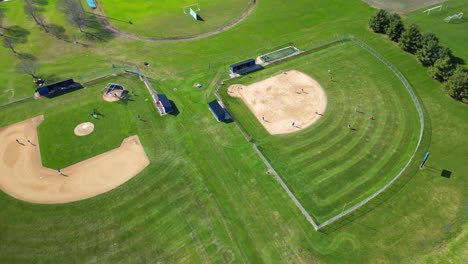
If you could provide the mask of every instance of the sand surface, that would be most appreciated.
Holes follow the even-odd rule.
[[[327,102],[327,98],[325,92],[318,82],[309,76],[299,71],[292,70],[246,86],[237,84],[231,85],[228,89],[228,95],[235,97],[240,97],[270,134],[283,134],[295,132],[311,125],[315,122],[325,113]]]
[[[115,102],[120,100],[122,95],[123,90],[114,90],[108,93],[104,92],[102,96],[105,101],[110,102]]]
[[[83,122],[85,123],[81,123],[75,127],[74,132],[75,135],[80,136],[84,136],[88,135],[93,132],[94,128],[94,124],[90,122]]]
[[[139,173],[150,163],[137,135],[124,139],[120,147],[67,167],[60,169],[63,175],[59,174],[56,168],[52,169],[42,166],[36,129],[43,120],[43,116],[38,116],[0,129],[0,139],[2,143],[0,147],[0,189],[6,193],[18,199],[34,203],[65,203],[90,198],[113,189],[124,183]],[[18,144],[15,139],[20,140]]]

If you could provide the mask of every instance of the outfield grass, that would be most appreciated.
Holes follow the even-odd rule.
[[[352,42],[348,42],[329,47],[307,55],[294,58],[243,79],[240,83],[244,84],[254,82],[288,70],[299,70],[315,78],[324,88],[327,95],[327,110],[316,124],[299,132],[287,135],[275,136],[269,135],[241,100],[227,95],[226,88],[223,92],[224,98],[238,121],[244,125],[290,188],[306,209],[318,222],[322,222],[341,212],[345,206],[350,207],[371,194],[391,180],[405,165],[416,148],[419,132],[419,116],[413,103],[403,85],[389,69],[366,51]],[[331,82],[328,73],[330,68],[335,78]],[[238,83],[237,79],[228,83],[225,87],[232,83]],[[348,125],[352,126],[355,130],[349,130]]]
[[[155,37],[176,37],[191,36],[212,31],[233,22],[245,12],[250,4],[251,0],[233,0],[219,1],[215,0],[185,1],[152,1],[138,0],[130,1],[108,0],[101,1],[109,21],[117,28],[144,36]],[[200,16],[202,20],[195,21],[193,17],[189,14],[187,9],[187,14],[183,14],[183,7],[198,3],[200,7],[198,12],[196,6],[191,7]]]
[[[147,60],[151,66],[142,70],[151,77],[154,87],[167,95],[177,106],[180,115],[160,117],[152,106],[139,102],[134,104],[132,110],[149,117],[149,122],[137,123],[135,129],[152,163],[143,172],[115,190],[84,201],[61,205],[37,205],[21,202],[0,192],[0,263],[65,263],[76,262],[103,263],[122,262],[207,263],[211,262],[282,263],[463,263],[467,252],[467,183],[464,176],[468,170],[465,133],[468,129],[468,108],[447,96],[438,82],[434,81],[412,55],[405,53],[386,39],[367,30],[367,21],[374,11],[361,1],[316,1],[298,0],[293,3],[276,0],[258,1],[255,12],[239,25],[221,34],[200,40],[171,43],[153,43],[111,38],[104,42],[97,42],[87,39],[65,21],[64,16],[57,7],[58,0],[49,0],[44,12],[48,19],[64,27],[69,38],[75,35],[87,46],[57,40],[39,30],[32,21],[25,18],[22,9],[22,1],[11,1],[0,4],[6,11],[6,25],[18,25],[29,30],[28,42],[17,46],[19,50],[34,55],[42,67],[39,73],[59,79],[78,76],[77,81],[83,81],[112,71],[112,64],[133,69]],[[227,72],[229,64],[270,51],[291,41],[301,50],[346,33],[351,33],[363,40],[393,63],[411,83],[425,108],[428,127],[423,147],[432,152],[424,170],[414,170],[372,203],[322,233],[316,233],[274,179],[265,174],[265,167],[234,125],[215,122],[206,103],[214,98],[211,83],[220,70]],[[37,115],[95,100],[85,89],[50,100],[29,100],[0,107],[0,127]],[[31,78],[17,73],[13,66],[20,61],[7,49],[0,47],[0,94],[11,88],[15,94],[10,98],[0,97],[0,104],[16,100],[32,93]],[[463,44],[454,39],[445,39],[447,43],[455,43],[454,49],[463,49]],[[453,173],[449,179],[439,176],[443,168]],[[203,89],[194,89],[193,83],[203,83]],[[135,87],[142,83],[135,78]]]

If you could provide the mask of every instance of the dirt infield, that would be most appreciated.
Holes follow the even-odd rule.
[[[121,100],[121,95],[122,97],[123,90],[115,90],[113,91],[108,93],[104,92],[102,96],[103,99],[108,102],[115,102]]]
[[[43,116],[39,116],[0,129],[0,139],[2,143],[0,147],[0,189],[6,193],[18,199],[34,203],[65,203],[90,198],[113,189],[124,183],[139,173],[150,163],[137,135],[124,139],[120,147],[62,169],[61,174],[55,169],[46,168],[42,166],[36,128],[43,120]]]
[[[74,132],[75,135],[80,136],[84,136],[88,135],[93,132],[94,128],[94,124],[90,122],[83,122],[85,123],[81,123],[75,127]]]
[[[231,85],[228,89],[228,95],[235,97],[240,97],[270,134],[282,134],[294,132],[305,128],[311,125],[319,119],[324,113],[326,109],[327,99],[326,95],[319,83],[309,76],[299,71],[292,70],[269,78],[259,82],[246,86],[237,84]]]

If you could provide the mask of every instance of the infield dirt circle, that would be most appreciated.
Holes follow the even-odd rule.
[[[310,126],[315,122],[319,120],[326,110],[327,101],[327,97],[324,90],[318,82],[306,74],[296,70],[292,70],[246,86],[238,84],[231,85],[228,89],[228,95],[241,98],[260,122],[270,134],[283,134],[295,132]]]
[[[102,96],[102,97],[105,101],[110,102],[115,102],[120,100],[123,92],[123,90],[113,90],[113,91],[106,93],[105,91]]]
[[[81,123],[75,127],[74,132],[75,135],[80,136],[84,136],[88,135],[93,132],[94,128],[94,124],[90,122],[83,122],[85,123]]]

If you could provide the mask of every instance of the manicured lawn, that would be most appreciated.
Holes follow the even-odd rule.
[[[152,37],[167,37],[190,36],[211,31],[226,25],[236,20],[248,8],[250,0],[231,0],[221,1],[217,0],[183,1],[150,1],[140,0],[130,1],[104,0],[99,2],[101,2],[110,22],[116,27],[125,31]],[[197,4],[191,7],[203,19],[197,21],[190,15],[188,9],[184,15],[183,7],[190,5],[198,3],[200,10],[197,9]]]
[[[419,118],[415,107],[404,87],[394,74],[369,53],[351,42],[330,47],[274,66],[243,79],[240,83],[251,82],[290,70],[299,70],[310,75],[321,83],[327,94],[327,110],[318,122],[308,128],[296,133],[277,136],[268,135],[261,125],[239,98],[231,98],[223,89],[224,97],[237,120],[245,126],[276,169],[311,215],[321,223],[342,211],[345,206],[352,206],[384,185],[400,171],[407,162],[415,149],[419,133]],[[327,70],[332,69],[335,78],[331,82]],[[227,85],[240,81],[232,80]],[[354,130],[348,129],[350,124]]]
[[[101,96],[101,92],[106,86],[108,82],[119,83],[129,90],[135,90],[135,87],[144,86],[142,82],[137,82],[137,78],[130,79],[117,77],[99,81],[85,87],[88,96],[87,100],[73,102],[67,107],[54,109],[44,113],[45,119],[38,128],[39,141],[41,142],[41,157],[44,166],[51,168],[62,168],[102,153],[121,145],[123,139],[136,133],[137,119],[137,112],[133,106],[139,98],[135,96],[131,96],[130,100],[126,102],[116,102],[110,103],[103,100]],[[92,133],[86,136],[76,136],[73,131],[76,126],[84,122],[90,122],[94,124],[94,129]],[[99,114],[97,119],[93,118],[91,114],[95,108]],[[137,91],[145,92],[144,88]],[[73,96],[73,93],[66,95]]]
[[[448,47],[453,51],[455,56],[459,57],[465,60],[468,60],[468,49],[466,49],[466,44],[468,41],[467,26],[468,28],[468,20],[465,15],[462,19],[454,19],[449,23],[444,22],[445,18],[452,15],[458,14],[461,12],[468,15],[468,2],[463,0],[451,0],[445,2],[442,10],[434,10],[428,15],[420,10],[404,15],[405,21],[409,26],[409,23],[415,23],[420,27],[423,33],[434,33],[440,40],[441,45]]]
[[[468,183],[464,176],[468,170],[467,155],[468,108],[446,96],[440,84],[432,79],[412,55],[406,54],[383,36],[372,33],[367,28],[367,22],[374,10],[359,0],[308,1],[298,0],[293,3],[279,0],[259,1],[253,14],[239,25],[221,34],[200,40],[165,43],[137,41],[112,37],[99,41],[87,38],[67,22],[56,0],[48,0],[43,12],[48,21],[64,27],[69,40],[77,39],[81,44],[59,40],[43,32],[23,15],[23,1],[2,2],[0,8],[5,10],[5,25],[17,25],[29,31],[28,41],[17,45],[18,51],[34,55],[40,66],[40,74],[50,79],[74,78],[79,81],[85,81],[100,75],[123,69],[137,70],[136,66],[151,78],[156,91],[166,94],[177,106],[179,114],[160,117],[153,106],[143,99],[149,98],[138,79],[130,78],[127,83],[140,90],[138,99],[121,108],[124,118],[140,113],[148,121],[120,125],[125,129],[129,128],[139,136],[151,163],[143,172],[115,190],[84,201],[58,205],[29,204],[0,193],[0,263],[7,263],[158,263],[415,263],[463,263],[466,253]],[[265,53],[290,42],[302,50],[347,33],[352,33],[380,52],[402,72],[414,88],[426,112],[427,133],[422,147],[432,153],[424,170],[414,168],[389,190],[365,207],[320,233],[315,232],[276,181],[265,173],[265,167],[234,125],[215,122],[206,103],[214,99],[212,81],[218,73],[225,77],[230,64]],[[66,112],[77,105],[90,106],[99,102],[93,89],[85,89],[49,100],[28,100],[0,107],[0,127],[41,114],[51,115],[58,110]],[[403,108],[392,115],[386,112],[385,124],[391,125],[396,119],[406,120],[405,96],[390,97],[400,86],[377,64],[373,67],[368,66],[366,58],[357,58],[355,68],[346,72],[371,73],[383,79],[360,75],[370,85],[392,86],[378,93],[391,99],[378,104],[366,98],[366,104],[375,109],[392,106]],[[0,47],[0,105],[32,95],[31,78],[16,71],[15,66],[21,59],[15,56],[6,48]],[[332,58],[324,51],[309,58],[318,66],[304,64],[304,70],[325,84],[326,74],[318,69]],[[324,118],[313,130],[318,134],[318,127],[328,124],[338,130],[348,117],[360,123],[359,116],[342,111],[335,126]],[[267,149],[274,143],[253,123],[245,124]],[[341,148],[354,148],[367,130],[358,130],[358,139],[337,130],[337,136],[350,139],[351,145],[343,144]],[[465,44],[452,36],[440,38],[458,54]],[[390,131],[394,136],[381,144],[400,144],[406,132]],[[348,68],[354,61],[344,61],[338,56],[330,63]],[[345,48],[366,57],[346,44],[334,51],[346,57]],[[324,85],[328,92],[338,94],[341,88]],[[340,82],[342,92],[346,92],[353,83]],[[451,170],[451,178],[440,177],[441,170]],[[401,128],[405,131],[416,124],[401,123]],[[357,94],[349,94],[349,101],[358,98]],[[201,89],[193,88],[194,83],[204,84]],[[142,16],[151,17],[151,13],[141,10]],[[251,78],[261,78],[262,71]],[[151,63],[144,69],[144,61]],[[336,100],[335,108],[342,107]],[[381,133],[380,139],[389,139]]]

